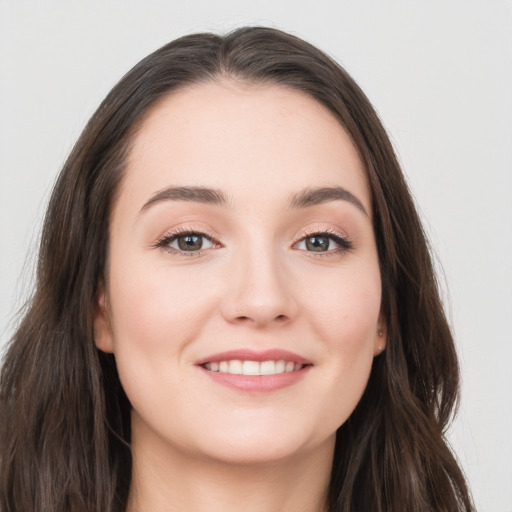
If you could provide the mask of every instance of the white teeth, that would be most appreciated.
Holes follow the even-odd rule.
[[[254,376],[261,375],[271,375],[300,370],[303,366],[302,364],[284,361],[284,360],[275,361],[271,360],[261,362],[248,360],[249,361],[233,360],[216,362],[207,363],[204,365],[207,370],[223,373],[250,375]]]
[[[238,360],[232,360],[230,361],[229,362],[229,366],[228,373],[235,374],[243,374],[242,361]]]
[[[243,364],[243,369],[242,373],[245,375],[260,375],[260,363],[256,361],[244,361]]]
[[[276,373],[276,365],[275,361],[265,361],[260,363],[260,371],[262,375],[271,375]]]

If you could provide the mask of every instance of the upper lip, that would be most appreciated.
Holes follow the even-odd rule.
[[[196,361],[195,365],[202,365],[207,363],[233,360],[252,361],[259,361],[259,362],[272,360],[276,361],[281,360],[303,365],[312,364],[310,361],[290,351],[279,349],[271,349],[263,351],[257,351],[250,349],[238,349],[217,353],[200,359]]]

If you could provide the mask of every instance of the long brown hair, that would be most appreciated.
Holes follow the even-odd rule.
[[[427,242],[412,200],[386,132],[366,96],[342,67],[316,48],[294,36],[269,28],[246,26],[223,37],[208,33],[185,36],[172,42],[142,60],[113,88],[86,126],[58,178],[47,211],[42,234],[35,292],[6,354],[0,381],[0,512],[124,512],[131,480],[130,405],[119,382],[114,357],[95,349],[92,317],[107,258],[110,212],[123,176],[125,160],[138,125],[150,106],[172,91],[196,83],[227,77],[241,82],[274,84],[301,90],[325,105],[348,131],[364,163],[372,199],[373,221],[383,286],[382,305],[387,327],[388,343],[386,351],[375,359],[366,391],[353,414],[338,430],[329,494],[329,512],[468,512],[473,510],[464,477],[444,438],[458,398],[459,372],[452,336],[443,311]]]

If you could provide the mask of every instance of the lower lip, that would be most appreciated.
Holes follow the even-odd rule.
[[[296,371],[270,375],[257,375],[257,376],[216,372],[208,370],[200,366],[199,368],[210,378],[217,383],[240,391],[252,393],[263,393],[275,391],[292,385],[303,379],[311,368],[311,364]]]

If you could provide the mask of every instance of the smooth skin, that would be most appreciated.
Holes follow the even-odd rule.
[[[304,93],[280,86],[250,85],[223,80],[191,86],[169,95],[152,108],[136,133],[122,185],[112,212],[108,265],[95,316],[95,341],[100,350],[114,352],[121,381],[133,407],[132,420],[133,479],[128,510],[160,512],[179,511],[311,512],[324,510],[337,428],[344,423],[356,406],[366,386],[374,357],[385,347],[386,335],[381,316],[381,281],[371,217],[371,201],[361,161],[346,131],[326,108]],[[312,363],[304,377],[292,385],[269,392],[247,392],[217,384],[196,361],[210,355],[236,349],[264,350],[277,348],[294,352]],[[161,193],[171,187],[200,187],[214,190],[226,200],[222,203],[177,195]],[[291,205],[292,197],[324,187],[343,189],[350,194]]]

